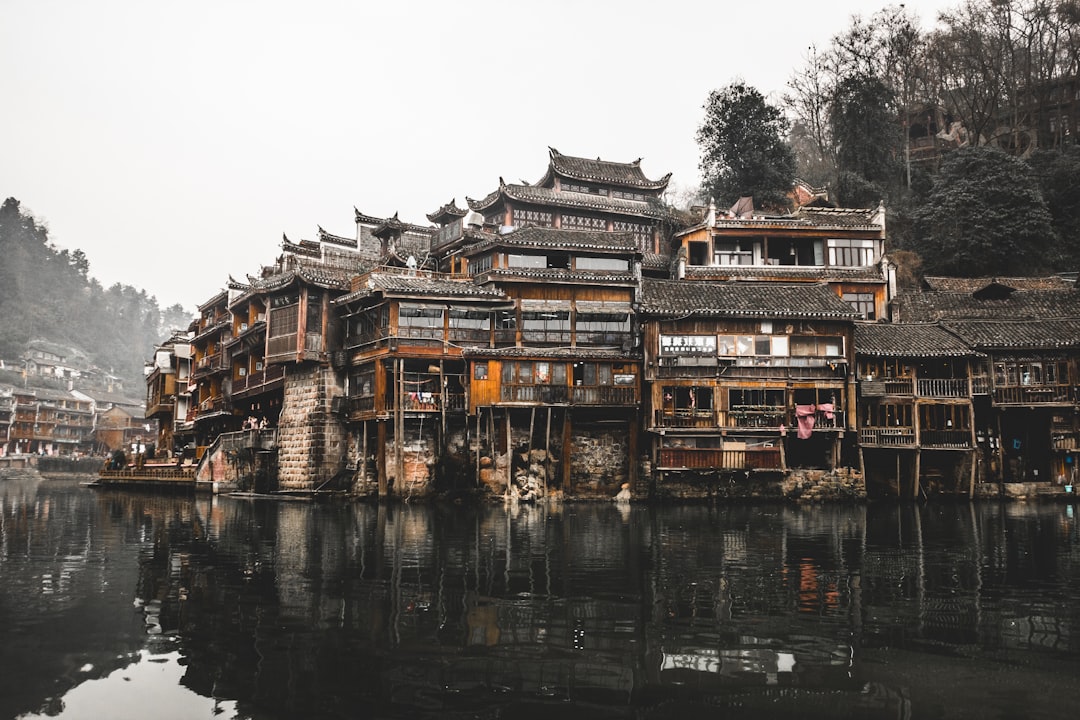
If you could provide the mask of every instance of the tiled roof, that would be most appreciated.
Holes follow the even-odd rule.
[[[608,252],[616,251],[627,252],[637,252],[637,241],[631,233],[598,231],[567,230],[543,227],[528,226],[503,235],[485,235],[481,241],[466,248],[466,254],[499,246],[588,250]]]
[[[552,348],[528,347],[489,348],[479,347],[465,347],[462,352],[463,356],[467,358],[521,358],[554,359],[615,360],[641,360],[641,351],[627,351],[593,348],[568,348],[564,347]]]
[[[563,155],[554,148],[549,148],[550,156],[549,170],[543,179],[537,184],[542,184],[554,174],[578,180],[651,190],[663,190],[668,184],[671,174],[669,173],[658,180],[651,180],[644,175],[640,166],[641,158],[628,163],[623,163]]]
[[[720,283],[701,281],[675,281],[644,278],[642,282],[641,312],[646,315],[663,316],[677,316],[692,315],[738,317],[814,318],[821,319],[854,320],[860,316],[823,283],[782,284],[778,283]]]
[[[905,322],[934,322],[940,320],[967,319],[1042,319],[1080,316],[1080,291],[1069,289],[1056,290],[1017,290],[1002,298],[979,299],[966,292],[911,291],[900,293],[893,302],[895,318]]]
[[[771,230],[792,231],[815,229],[820,230],[836,229],[842,231],[858,230],[876,233],[881,233],[883,228],[872,221],[876,210],[870,209],[803,207],[788,215],[768,215],[746,218],[718,216],[715,221],[715,230],[745,230],[759,233]],[[676,237],[698,231],[709,226],[705,221],[676,233]]]
[[[685,269],[686,278],[719,280],[762,281],[836,281],[885,282],[880,266],[854,267],[796,266],[749,266],[739,265],[717,266],[703,266],[687,265]]]
[[[1068,289],[1073,286],[1071,282],[1059,276],[1035,277],[997,277],[967,278],[932,276],[925,276],[924,281],[930,290],[951,292],[972,293],[991,284],[995,284],[1019,290],[1041,290]]]
[[[457,207],[455,198],[432,213],[426,214],[427,219],[434,223],[446,222],[454,219],[463,217],[468,210]]]
[[[661,218],[666,217],[671,213],[659,201],[645,202],[564,192],[544,187],[525,185],[500,183],[500,188],[481,200],[467,199],[470,208],[479,212],[494,205],[503,195],[516,201],[532,204],[611,213],[637,217]]]
[[[394,223],[404,231],[429,235],[433,232],[433,228],[400,221],[396,214],[389,218],[381,218],[365,214],[354,207],[354,215],[356,223],[373,227],[378,227],[390,223]]]
[[[497,278],[505,279],[512,278],[522,278],[532,280],[547,280],[553,282],[602,282],[606,284],[620,284],[633,283],[635,279],[634,275],[629,273],[618,273],[599,271],[572,271],[555,268],[494,268],[479,275],[477,279],[481,281]]]
[[[332,234],[324,230],[321,226],[317,226],[318,238],[322,242],[353,248],[357,248],[357,240],[354,238],[348,238]]]
[[[500,291],[479,286],[470,280],[456,280],[445,278],[434,278],[422,275],[413,276],[405,274],[372,272],[362,288],[335,300],[336,304],[343,304],[380,293],[384,295],[415,295],[436,298],[462,298],[505,301],[509,299]]]
[[[949,321],[943,324],[972,347],[985,349],[996,348],[1041,349],[1075,348],[1080,347],[1080,317],[1063,319],[1033,320],[1016,321],[1012,320],[963,320]]]
[[[981,354],[974,351],[960,339],[937,324],[923,323],[914,324],[904,323],[883,323],[857,322],[855,326],[855,348],[858,355],[893,357],[961,357]]]
[[[657,253],[645,252],[642,256],[642,267],[646,269],[666,271],[670,270],[672,259],[669,255]]]

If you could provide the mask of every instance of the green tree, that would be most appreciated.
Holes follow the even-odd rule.
[[[1080,193],[1076,192],[1080,184],[1080,146],[1073,145],[1058,151],[1039,150],[1032,154],[1029,161],[1038,179],[1042,194],[1047,204],[1059,243],[1059,258],[1057,270],[1080,270]]]
[[[830,107],[830,117],[834,140],[837,146],[837,161],[840,174],[851,173],[875,188],[878,197],[858,198],[840,197],[841,203],[849,205],[864,205],[898,194],[903,143],[902,129],[897,120],[898,116],[895,93],[876,76],[863,74],[845,77],[836,87]],[[848,186],[859,186],[858,180],[850,179]]]
[[[701,153],[702,188],[722,204],[731,205],[741,196],[753,196],[756,206],[773,209],[786,208],[795,173],[794,151],[786,141],[789,124],[782,112],[768,103],[758,90],[738,80],[720,90],[712,91],[705,106],[705,118],[698,130],[697,140]]]
[[[1053,266],[1055,246],[1052,219],[1033,173],[1026,163],[990,146],[958,149],[945,157],[925,204],[915,212],[914,249],[921,256],[926,273],[973,277],[999,274],[1040,273]]]

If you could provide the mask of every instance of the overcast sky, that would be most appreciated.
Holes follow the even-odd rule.
[[[813,5],[792,0],[760,0],[748,3],[624,0],[370,2],[318,0],[293,1],[1,0],[0,13],[0,199],[13,196],[49,227],[55,245],[88,254],[91,274],[107,286],[120,282],[146,289],[164,307],[178,302],[191,311],[224,287],[229,273],[240,278],[277,258],[283,232],[293,241],[315,238],[318,225],[335,234],[354,237],[353,209],[426,225],[425,215],[454,198],[460,206],[495,189],[501,175],[509,182],[537,181],[546,169],[549,145],[566,154],[629,162],[641,156],[644,173],[655,178],[671,171],[674,187],[698,184],[698,150],[694,138],[708,92],[740,78],[776,100],[811,45],[825,47],[856,12],[868,17],[888,2],[839,0]],[[949,0],[907,0],[928,29]]]

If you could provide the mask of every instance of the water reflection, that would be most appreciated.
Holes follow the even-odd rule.
[[[653,508],[607,504],[502,507],[322,504],[92,492],[68,481],[0,480],[0,606],[11,641],[0,645],[0,717],[31,713],[74,717],[111,717],[136,707],[146,693],[158,699],[158,717],[533,717],[644,718],[737,716],[862,717],[1065,717],[1070,704],[1059,701],[1080,670],[1076,628],[1080,593],[1080,538],[1073,505],[1057,505],[688,506]]]

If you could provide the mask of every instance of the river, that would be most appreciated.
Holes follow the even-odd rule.
[[[1080,531],[1076,505],[1052,503],[670,506],[570,503],[554,506],[359,504],[158,495],[88,489],[78,480],[7,474],[0,483],[0,718],[674,718],[723,717],[876,718],[1072,718],[1080,672]]]

